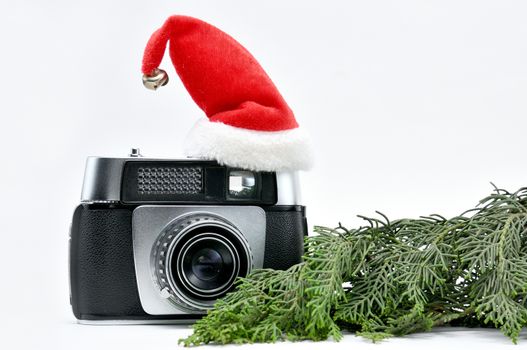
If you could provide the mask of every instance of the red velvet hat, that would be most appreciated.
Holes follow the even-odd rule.
[[[154,83],[151,89],[167,83],[166,72],[157,69],[165,53],[167,41],[170,41],[169,53],[174,66],[184,85],[195,102],[205,113],[207,117],[197,122],[189,134],[185,144],[185,152],[190,156],[216,160],[222,164],[254,170],[275,171],[308,169],[311,164],[311,148],[307,133],[299,127],[293,113],[269,77],[253,56],[240,44],[231,37],[214,26],[194,18],[183,16],[171,16],[151,37],[146,47],[143,59],[142,70],[146,80]]]

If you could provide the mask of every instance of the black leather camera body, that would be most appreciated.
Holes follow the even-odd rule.
[[[285,269],[301,261],[304,237],[307,233],[305,207],[299,204],[298,174],[294,172],[274,173],[231,168],[212,161],[193,159],[172,160],[143,158],[134,150],[128,158],[89,157],[87,161],[81,200],[73,215],[70,236],[70,275],[71,303],[74,314],[80,323],[157,323],[190,322],[206,313],[216,300],[233,289],[236,278],[246,276],[252,269],[261,268]]]

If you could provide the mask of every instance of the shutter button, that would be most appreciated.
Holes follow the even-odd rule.
[[[141,152],[140,154],[140,149],[138,148],[132,148],[130,153],[129,156],[132,157],[142,157]]]

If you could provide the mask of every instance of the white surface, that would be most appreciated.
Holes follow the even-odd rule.
[[[370,214],[379,209],[393,218],[438,212],[450,216],[465,210],[490,191],[489,181],[513,190],[527,184],[526,138],[527,116],[527,3],[523,1],[275,1],[122,1],[0,1],[0,29],[2,80],[0,87],[0,146],[3,153],[0,171],[0,231],[2,235],[0,253],[2,316],[0,320],[0,348],[122,348],[171,348],[187,330],[179,327],[96,327],[75,325],[68,303],[67,262],[67,234],[72,211],[79,199],[85,158],[89,155],[124,156],[132,146],[139,147],[146,156],[178,156],[186,132],[202,114],[179,82],[168,59],[163,64],[171,77],[169,85],[153,93],[141,85],[140,63],[143,48],[151,32],[171,13],[189,14],[212,22],[237,38],[259,59],[295,112],[300,123],[313,134],[317,163],[312,172],[303,175],[303,192],[311,225],[358,225],[355,214]],[[440,331],[393,340],[371,348],[502,347],[511,344],[496,331]],[[349,341],[363,348],[370,344],[348,335],[340,347],[349,349]],[[301,343],[287,346],[301,348],[312,345]],[[518,348],[527,346],[525,333]],[[337,347],[332,343],[313,347]]]

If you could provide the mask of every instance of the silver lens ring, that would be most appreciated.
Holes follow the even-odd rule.
[[[239,262],[240,258],[233,244],[229,240],[218,234],[210,232],[200,234],[187,241],[178,254],[177,259],[177,273],[183,277],[182,282],[186,285],[188,289],[194,289],[193,293],[203,298],[214,297],[218,297],[231,287],[236,277],[239,274],[240,266]],[[223,245],[229,252],[233,259],[233,268],[225,283],[216,288],[204,290],[194,285],[189,279],[184,270],[183,261],[191,248],[200,242],[205,242],[207,241],[215,241]]]
[[[222,240],[229,243],[234,254],[233,258],[240,262],[246,262],[243,264],[237,263],[238,267],[233,280],[239,276],[244,276],[252,269],[253,259],[249,244],[243,235],[234,225],[224,218],[218,215],[205,212],[196,212],[176,218],[162,230],[151,251],[151,265],[153,282],[159,290],[162,296],[179,308],[191,313],[200,312],[212,308],[215,300],[208,296],[207,301],[195,292],[190,293],[178,277],[179,273],[177,269],[172,268],[173,259],[177,257],[187,241],[200,234],[200,230],[216,235],[208,235],[212,238],[220,236]],[[225,236],[211,231],[211,229],[223,232]]]

